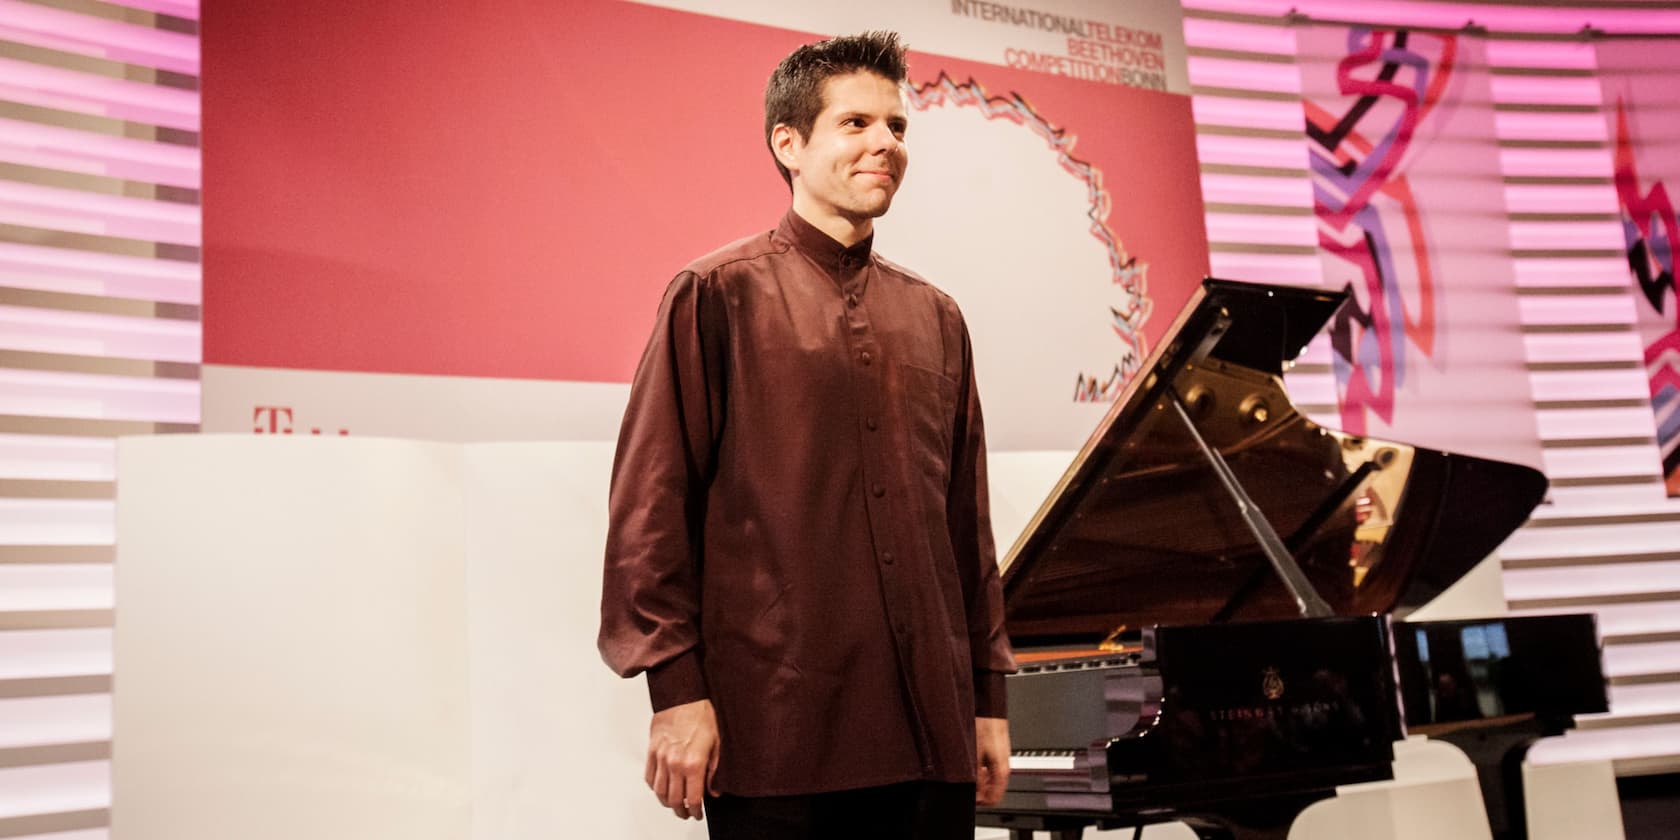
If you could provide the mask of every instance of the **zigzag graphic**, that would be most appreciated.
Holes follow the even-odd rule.
[[[1642,194],[1625,102],[1618,96],[1616,111],[1616,137],[1614,181],[1619,199],[1629,265],[1644,300],[1656,315],[1666,316],[1671,326],[1680,324],[1680,306],[1672,313],[1664,313],[1666,297],[1676,292],[1674,248],[1680,243],[1680,223],[1663,181],[1654,182],[1648,192]],[[1656,406],[1656,399],[1680,390],[1680,329],[1669,329],[1645,346],[1644,353],[1649,389],[1658,418],[1657,435],[1669,495],[1680,495],[1680,424]]]
[[[1122,289],[1123,301],[1119,307],[1109,307],[1112,329],[1124,344],[1121,361],[1100,385],[1096,377],[1078,373],[1074,401],[1105,401],[1114,399],[1149,354],[1147,340],[1142,329],[1153,311],[1147,288],[1148,265],[1129,253],[1107,225],[1111,204],[1100,169],[1072,155],[1078,137],[1050,124],[1021,95],[992,96],[973,78],[958,84],[942,71],[935,80],[921,85],[904,84],[904,89],[910,105],[919,111],[946,105],[977,108],[988,119],[1003,119],[1029,128],[1056,152],[1059,166],[1085,184],[1090,205],[1086,215],[1090,222],[1089,232],[1102,243],[1107,253],[1112,283]]]
[[[1396,390],[1406,377],[1404,344],[1410,343],[1426,356],[1433,356],[1436,318],[1435,282],[1421,214],[1403,169],[1414,137],[1443,96],[1456,64],[1456,37],[1440,36],[1440,58],[1433,60],[1408,46],[1413,34],[1354,27],[1347,34],[1347,55],[1336,64],[1337,91],[1357,97],[1340,116],[1304,100],[1320,250],[1345,262],[1362,285],[1364,294],[1339,313],[1332,325],[1333,368],[1343,389],[1340,399],[1342,428],[1363,434],[1369,413],[1392,423]],[[1382,126],[1375,142],[1358,130],[1384,98],[1397,100],[1401,107],[1392,125]],[[1410,266],[1404,266],[1395,253],[1397,243],[1410,242]],[[1354,77],[1354,70],[1373,64],[1379,66],[1371,79]],[[1416,288],[1416,319],[1407,301],[1406,286]],[[1402,269],[1416,271],[1415,283],[1402,283]],[[1395,83],[1403,68],[1410,71],[1410,84]]]

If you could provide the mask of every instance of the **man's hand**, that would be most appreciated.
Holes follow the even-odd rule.
[[[1010,743],[1006,718],[976,718],[977,763],[976,774],[976,804],[983,806],[991,806],[999,803],[1007,786],[1009,774]]]
[[[664,709],[654,714],[651,722],[645,780],[660,801],[680,818],[703,819],[703,797],[709,789],[718,760],[719,740],[715,711],[709,700],[704,699]]]

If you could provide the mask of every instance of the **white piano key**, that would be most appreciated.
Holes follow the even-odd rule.
[[[1010,770],[1040,771],[1049,770],[1074,770],[1076,766],[1076,756],[1058,756],[1010,755]]]

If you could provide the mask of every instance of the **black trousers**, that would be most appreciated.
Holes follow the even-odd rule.
[[[762,797],[708,796],[705,800],[705,815],[711,840],[851,840],[864,837],[886,840],[972,840],[974,834],[975,784],[909,782],[884,786],[797,796]]]

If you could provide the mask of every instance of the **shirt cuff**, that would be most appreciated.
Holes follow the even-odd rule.
[[[999,718],[1007,718],[1006,674],[988,670],[975,670],[974,675],[974,684],[976,717]]]
[[[648,688],[653,711],[658,712],[671,707],[707,698],[708,694],[701,665],[701,657],[696,649],[690,649],[669,661],[646,671]]]

